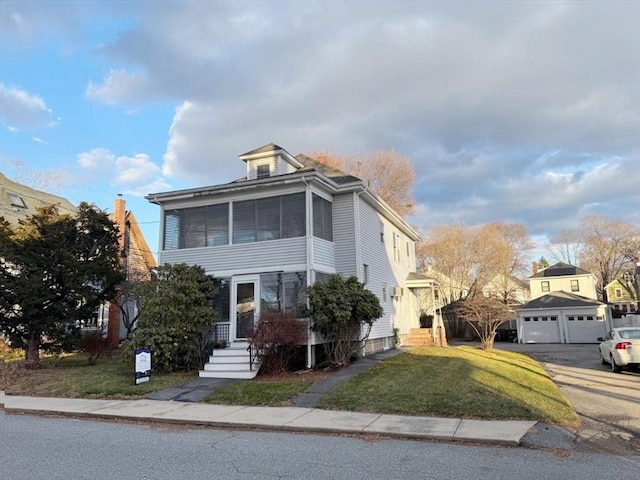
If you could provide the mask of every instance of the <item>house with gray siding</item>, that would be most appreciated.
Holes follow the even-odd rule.
[[[385,314],[376,321],[362,350],[363,355],[393,348],[399,331],[418,326],[420,308],[416,307],[418,283],[408,289],[407,280],[416,269],[415,243],[419,238],[417,232],[359,179],[303,155],[294,156],[278,145],[270,144],[239,156],[246,165],[246,177],[225,184],[151,194],[145,198],[161,207],[161,243],[159,251],[159,263],[199,265],[216,278],[220,293],[217,298],[220,315],[213,334],[229,343],[229,348],[215,350],[200,376],[250,378],[256,373],[250,372],[245,328],[264,311],[279,311],[301,316],[300,305],[304,303],[306,287],[334,273],[356,277],[379,298]],[[310,330],[307,348],[307,367],[315,364],[315,348],[322,340]]]

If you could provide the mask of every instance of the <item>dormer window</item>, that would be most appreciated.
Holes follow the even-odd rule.
[[[266,178],[270,176],[270,166],[269,164],[265,164],[263,165],[258,165],[257,168],[256,172],[256,176],[258,179],[262,178]]]
[[[9,199],[12,206],[14,206],[23,208],[27,208],[27,206],[24,201],[19,195],[12,193],[7,193],[7,195]]]

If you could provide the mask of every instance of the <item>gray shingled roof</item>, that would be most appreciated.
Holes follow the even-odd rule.
[[[543,296],[530,301],[522,305],[519,309],[559,308],[574,307],[589,307],[599,305],[604,305],[602,302],[571,293],[561,291],[556,292],[552,292]]]
[[[297,172],[310,171],[314,170],[321,173],[338,184],[344,184],[362,181],[358,178],[348,174],[334,167],[325,164],[317,160],[303,154],[294,157],[305,166]]]
[[[269,152],[281,150],[285,150],[283,148],[273,143],[269,143],[269,144],[259,148],[240,155],[240,157],[252,155],[256,154]]]
[[[555,264],[542,270],[536,274],[535,274],[528,278],[541,278],[550,277],[566,276],[588,274],[592,273],[582,268],[561,262]]]

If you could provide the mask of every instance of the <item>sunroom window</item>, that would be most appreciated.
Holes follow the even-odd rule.
[[[229,203],[210,206],[166,211],[165,215],[164,234],[164,249],[169,250],[221,245],[227,245],[229,241],[228,225]]]
[[[332,218],[332,203],[319,196],[314,194],[313,197],[313,236],[329,241],[333,241]]]
[[[305,236],[305,200],[304,193],[293,194],[238,202],[233,203],[233,243],[238,244]]]

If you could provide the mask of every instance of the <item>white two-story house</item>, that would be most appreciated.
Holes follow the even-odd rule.
[[[606,305],[597,299],[596,287],[597,279],[595,275],[581,268],[561,262],[536,272],[529,278],[531,296],[531,300],[516,309],[517,313],[518,342],[523,343],[597,343],[597,338],[605,335],[610,325],[610,317]]]
[[[302,155],[293,156],[274,143],[239,156],[246,164],[246,177],[226,184],[152,194],[145,198],[161,207],[161,243],[158,263],[184,263],[201,266],[216,278],[220,292],[217,298],[220,315],[215,335],[231,343],[224,356],[234,352],[239,358],[246,349],[246,327],[264,311],[281,311],[301,315],[300,305],[304,303],[306,287],[334,273],[356,277],[379,298],[385,314],[375,322],[362,353],[367,354],[394,347],[395,334],[419,325],[415,289],[422,285],[412,285],[413,290],[407,288],[406,280],[415,269],[415,243],[418,238],[416,231],[385,203],[378,198],[361,180]],[[247,359],[240,359],[234,367],[216,365],[216,358],[224,352],[216,350],[200,376],[251,376],[245,370]],[[310,332],[307,348],[307,367],[314,366],[315,347],[322,340]],[[242,369],[242,374],[231,374],[224,369]]]

